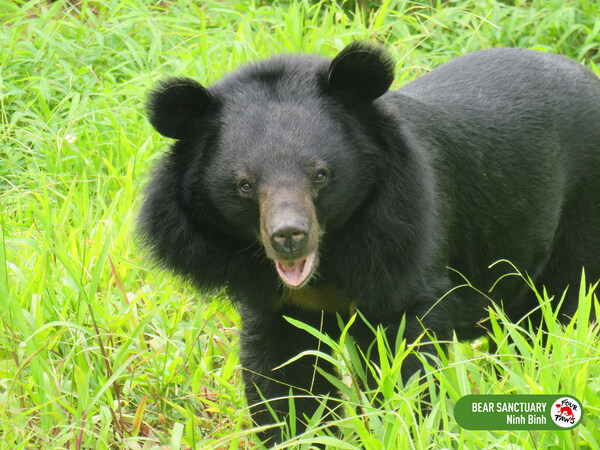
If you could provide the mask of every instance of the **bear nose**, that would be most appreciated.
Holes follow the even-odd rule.
[[[307,245],[309,238],[308,228],[300,226],[290,226],[288,227],[280,228],[271,234],[270,238],[271,244],[274,250],[279,253],[291,253],[303,250]]]

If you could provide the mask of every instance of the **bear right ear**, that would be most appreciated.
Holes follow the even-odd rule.
[[[193,136],[199,125],[203,116],[214,101],[207,89],[197,82],[188,78],[171,78],[161,82],[149,95],[146,108],[149,120],[153,127],[164,136],[175,139],[185,139]]]
[[[331,62],[328,75],[328,83],[339,91],[350,93],[363,100],[371,101],[381,96],[388,90],[394,79],[395,63],[380,47],[369,43],[353,42],[344,48]]]

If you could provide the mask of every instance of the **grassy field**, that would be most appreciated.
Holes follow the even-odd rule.
[[[600,75],[600,5],[597,0],[520,0],[291,2],[171,1],[117,0],[0,1],[0,448],[251,448],[260,445],[252,430],[243,395],[237,349],[238,316],[220,291],[200,298],[188,285],[156,270],[140,251],[132,231],[147,170],[169,143],[154,133],[144,117],[144,96],[155,82],[166,75],[191,76],[206,84],[246,62],[281,52],[312,52],[332,56],[351,40],[373,40],[385,44],[397,62],[397,86],[458,55],[487,47],[516,46],[560,53],[579,61]],[[541,303],[550,326],[546,343],[524,323],[519,326],[505,324],[498,310],[491,315],[498,355],[488,355],[486,341],[450,344],[450,353],[418,381],[398,390],[398,367],[408,348],[381,367],[382,389],[387,404],[377,411],[353,384],[340,386],[348,397],[346,416],[339,420],[340,436],[332,436],[318,420],[306,436],[295,437],[290,445],[307,446],[316,439],[335,448],[395,449],[422,448],[600,449],[600,347],[598,326],[587,326],[592,297],[583,285],[578,323],[564,329],[554,324],[547,301]],[[586,411],[583,423],[572,431],[467,431],[454,423],[453,406],[460,397],[470,393],[566,393],[582,399]],[[352,382],[357,376],[351,342],[329,343],[339,349],[337,366]],[[416,399],[427,389],[436,408],[425,418],[421,418]]]

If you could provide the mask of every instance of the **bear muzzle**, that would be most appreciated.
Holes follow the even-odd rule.
[[[315,271],[318,259],[317,254],[321,232],[312,200],[305,190],[300,187],[296,189],[284,188],[264,190],[259,200],[260,206],[261,231],[260,236],[267,256],[274,261],[277,272],[282,281],[289,287],[298,288],[306,284],[312,277]]]

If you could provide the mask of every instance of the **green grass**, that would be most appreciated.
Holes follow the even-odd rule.
[[[145,92],[164,75],[189,75],[207,84],[245,62],[282,52],[315,52],[331,57],[351,40],[376,40],[386,45],[398,62],[396,83],[400,85],[455,56],[480,48],[507,46],[535,48],[567,55],[600,73],[600,6],[596,0],[435,1],[333,2],[250,3],[128,0],[31,2],[0,0],[0,448],[148,448],[161,445],[173,448],[250,448],[260,443],[252,433],[242,389],[237,350],[238,317],[219,291],[201,298],[183,282],[155,270],[136,245],[132,230],[145,177],[156,155],[169,144],[148,126],[143,111]],[[348,399],[346,416],[340,419],[341,438],[325,435],[323,430],[294,439],[298,445],[317,438],[341,448],[600,448],[600,350],[597,327],[587,326],[583,311],[577,325],[561,329],[551,319],[547,345],[542,347],[540,336],[521,323],[527,340],[497,312],[491,315],[500,355],[487,355],[484,343],[451,343],[449,358],[429,370],[424,383],[411,383],[399,392],[396,373],[406,347],[382,369],[382,391],[388,401],[381,411],[371,408],[368,394],[340,384]],[[584,423],[571,432],[481,432],[461,430],[453,420],[453,405],[461,395],[475,393],[571,393],[583,401],[587,412]],[[336,364],[350,381],[362,377],[355,363],[359,358],[349,339],[328,343],[338,348]],[[424,389],[439,408],[423,420],[414,405]]]

